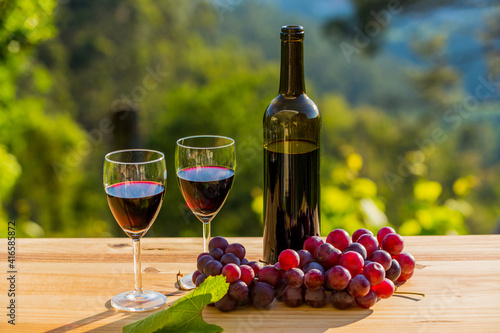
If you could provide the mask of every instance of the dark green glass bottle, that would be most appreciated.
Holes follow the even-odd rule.
[[[319,208],[320,196],[319,172],[320,166],[320,140],[321,120],[318,108],[305,92],[303,62],[303,47],[304,31],[301,26],[290,25],[281,27],[281,69],[279,95],[269,104],[264,115],[263,125],[264,131],[264,218],[265,222],[264,235],[264,260],[275,264],[281,251],[287,248],[302,249],[303,241],[311,235],[320,235],[320,212]]]

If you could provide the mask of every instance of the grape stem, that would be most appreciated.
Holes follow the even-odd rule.
[[[401,292],[396,290],[398,289],[396,286],[394,293],[395,294],[401,294],[416,295],[420,296],[425,297],[425,294],[424,293],[412,292]]]

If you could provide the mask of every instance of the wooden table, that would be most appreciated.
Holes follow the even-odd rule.
[[[435,236],[405,237],[406,249],[414,255],[417,261],[417,269],[412,279],[398,290],[425,293],[425,298],[399,295],[380,301],[370,310],[355,308],[347,310],[336,310],[330,304],[318,310],[305,305],[298,308],[289,308],[275,301],[269,310],[258,310],[251,307],[225,314],[209,307],[204,310],[205,321],[222,326],[226,332],[484,332],[500,332],[500,235],[476,236]],[[133,274],[131,240],[124,238],[107,239],[17,239],[16,264],[16,326],[9,325],[7,314],[10,298],[6,295],[9,288],[6,238],[0,241],[0,257],[4,274],[0,284],[1,332],[120,332],[123,326],[148,315],[148,313],[136,314],[115,311],[110,305],[110,299],[113,295],[133,288]],[[174,285],[178,270],[186,273],[194,270],[196,257],[201,247],[201,238],[145,238],[142,242],[143,284],[146,289],[159,291],[167,295],[169,304],[186,292],[177,291]],[[249,260],[261,259],[262,238],[231,238],[229,242],[239,242],[246,246]]]

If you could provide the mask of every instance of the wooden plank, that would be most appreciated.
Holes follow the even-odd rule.
[[[498,332],[500,325],[500,235],[482,235],[478,236],[431,236],[405,237],[406,249],[415,255],[418,265],[414,277],[401,287],[400,291],[424,292],[427,297],[409,296],[394,296],[387,300],[381,300],[370,310],[354,308],[344,311],[337,310],[329,305],[320,309],[314,309],[306,305],[293,309],[276,302],[267,310],[257,310],[251,307],[229,313],[222,313],[211,307],[204,309],[204,316],[207,322],[219,324],[228,332],[371,332],[375,331],[394,332]],[[9,301],[6,291],[9,287],[6,278],[0,279],[0,307],[4,309],[0,326],[0,332],[120,332],[122,326],[148,315],[117,312],[109,304],[110,298],[117,293],[131,289],[133,284],[131,240],[125,238],[103,239],[17,239],[16,323],[15,330],[7,324],[6,307]],[[179,269],[186,274],[196,268],[195,261],[202,245],[200,238],[146,238],[142,240],[143,284],[145,288],[166,293],[169,304],[185,293],[174,289],[175,275]],[[260,259],[262,251],[262,238],[229,238],[231,242],[240,242],[246,246],[249,260]],[[7,242],[3,238],[0,242],[0,259],[4,272],[7,271]]]

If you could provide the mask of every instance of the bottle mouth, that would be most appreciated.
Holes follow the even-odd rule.
[[[298,25],[286,25],[281,27],[281,39],[289,40],[302,39],[304,38],[304,30],[302,26]]]

